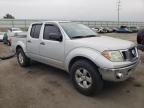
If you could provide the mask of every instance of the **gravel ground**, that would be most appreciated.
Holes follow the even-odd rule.
[[[6,60],[0,61],[0,108],[80,108],[78,107],[86,108],[144,108],[144,63],[140,63],[135,71],[134,76],[128,80],[124,82],[120,83],[105,83],[104,89],[99,94],[92,97],[89,97],[82,95],[75,90],[71,84],[69,75],[65,72],[61,70],[39,63],[33,63],[31,67],[25,68],[21,68],[18,64],[16,60],[16,57]],[[126,38],[124,39],[135,41],[136,36],[134,35],[136,34],[119,34],[118,38]],[[9,47],[6,47],[1,44],[0,45],[0,52],[9,49]],[[107,34],[114,37],[118,34]],[[142,52],[140,52],[140,53],[142,57]],[[143,56],[142,59],[144,58]]]
[[[9,53],[10,51],[10,47],[8,47],[8,46],[3,44],[3,42],[0,42],[0,55],[4,53]]]
[[[14,56],[14,54],[11,49],[12,48],[7,45],[4,45],[1,41],[0,43],[0,59],[6,59],[10,58]]]

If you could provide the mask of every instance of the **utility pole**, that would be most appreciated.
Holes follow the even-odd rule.
[[[120,27],[120,10],[121,0],[118,0],[117,8],[118,10],[118,27]]]

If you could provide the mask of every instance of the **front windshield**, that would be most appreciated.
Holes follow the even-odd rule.
[[[99,35],[88,27],[82,24],[80,24],[69,22],[64,22],[60,23],[60,24],[65,31],[67,35],[71,38],[82,37],[82,38],[90,36],[95,36]]]

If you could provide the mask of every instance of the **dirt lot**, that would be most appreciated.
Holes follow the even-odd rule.
[[[21,68],[18,64],[15,57],[7,60],[0,61],[0,108],[144,108],[144,63],[140,63],[138,67],[135,72],[134,77],[133,77],[126,81],[122,83],[105,83],[105,87],[101,93],[92,97],[87,97],[77,92],[73,87],[70,81],[70,79],[69,75],[65,72],[61,70],[42,64],[38,63],[33,63],[31,67],[25,68]],[[136,34],[106,34],[114,37],[121,38],[128,40],[135,41],[136,37]],[[0,54],[10,48],[1,44],[0,45]],[[142,57],[142,53],[140,51],[141,55]],[[143,56],[142,59],[144,58]]]

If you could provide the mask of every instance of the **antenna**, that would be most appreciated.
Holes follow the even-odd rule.
[[[121,0],[118,0],[117,8],[118,10],[118,28],[120,25],[120,12]]]

